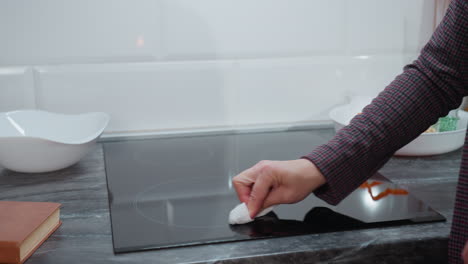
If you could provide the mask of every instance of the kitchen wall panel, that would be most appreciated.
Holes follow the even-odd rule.
[[[393,1],[381,0],[332,0],[328,1],[308,0],[255,0],[103,0],[99,1],[47,0],[36,1],[24,0],[5,0],[0,2],[0,34],[2,38],[0,45],[0,65],[63,64],[155,61],[162,60],[225,59],[338,55],[353,55],[410,52],[417,52],[430,36],[434,25],[436,0]]]
[[[334,105],[344,102],[346,91],[345,81],[342,77],[342,65],[347,59],[343,57],[327,57],[322,58],[280,59],[248,60],[239,62],[239,83],[236,95],[236,105],[235,110],[237,122],[245,124],[288,122],[297,122],[315,120],[328,120],[328,110]],[[333,90],[333,94],[328,93]]]
[[[66,0],[5,0],[0,2],[0,66],[4,73],[0,75],[0,109],[38,108],[59,112],[72,113],[91,111],[107,111],[114,117],[107,131],[136,131],[304,121],[311,122],[329,119],[327,113],[335,105],[345,102],[349,95],[375,95],[382,89],[415,57],[431,35],[435,22],[436,0],[332,0],[328,1],[308,0],[86,0],[80,1]]]
[[[20,109],[31,109],[35,108],[34,86],[32,70],[24,67],[0,67],[0,112],[9,111]]]
[[[162,36],[165,59],[206,59],[295,56],[311,54],[331,54],[342,53],[344,46],[345,5],[343,0],[320,1],[314,0],[281,0],[277,1],[265,0],[196,0],[162,0],[163,26],[163,32]]]
[[[215,62],[195,63],[155,63],[133,64],[116,64],[38,67],[36,71],[38,83],[37,88],[37,102],[39,108],[51,111],[70,113],[77,113],[91,111],[103,111],[109,113],[112,119],[106,131],[137,131],[187,127],[204,127],[230,124],[230,97],[229,92],[233,83],[234,66],[232,62]]]
[[[389,1],[385,0],[348,0],[346,3],[346,39],[348,54],[352,55],[373,54],[392,54],[418,52],[422,46],[426,43],[432,34],[435,14],[434,0],[414,0],[410,1],[402,0]]]
[[[353,96],[359,95],[372,96],[377,96],[379,92],[385,88],[395,77],[403,72],[403,66],[412,63],[417,57],[417,53],[401,56],[403,55],[381,55],[359,56],[355,56],[349,59],[348,63],[343,65],[343,79],[346,79],[347,94]]]
[[[22,0],[1,0],[0,5],[0,33],[2,41],[0,41],[0,65],[38,64],[79,63],[100,62],[144,61],[157,59],[160,46],[160,17],[158,0],[57,0],[42,0],[38,1]]]
[[[343,56],[315,58],[266,59],[225,61],[150,63],[56,66],[35,67],[37,85],[36,92],[38,108],[56,112],[75,113],[91,111],[104,111],[111,114],[112,120],[106,132],[150,132],[167,129],[190,129],[206,127],[294,122],[314,122],[328,119],[328,112],[333,106],[344,103],[349,95],[364,94],[374,95],[384,88],[400,70],[405,58],[389,56],[385,57],[354,58]]]

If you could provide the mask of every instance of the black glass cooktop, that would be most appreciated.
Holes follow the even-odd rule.
[[[289,205],[280,205],[270,213],[249,224],[232,226],[228,224],[228,214],[239,202],[230,180],[241,171],[264,159],[275,160],[295,159],[328,140],[315,132],[305,131],[290,131],[286,132],[216,135],[121,141],[104,143],[105,159],[114,249],[115,253],[143,250],[232,241],[326,232],[391,225],[416,223],[446,220],[441,215],[403,189],[392,183],[380,174],[376,174],[337,206],[331,206],[312,195],[300,203]]]

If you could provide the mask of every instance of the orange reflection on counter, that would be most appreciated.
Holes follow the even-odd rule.
[[[405,189],[400,189],[386,188],[386,190],[380,193],[376,196],[373,195],[372,191],[372,187],[377,186],[383,184],[383,182],[378,181],[374,181],[370,183],[368,182],[363,183],[359,188],[363,188],[361,189],[367,188],[369,193],[371,197],[374,201],[377,201],[391,194],[394,195],[407,195],[409,194],[408,191],[404,190]]]

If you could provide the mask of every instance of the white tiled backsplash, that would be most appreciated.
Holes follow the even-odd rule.
[[[0,111],[29,108],[35,108],[67,113],[102,111],[110,113],[112,119],[106,132],[133,132],[287,122],[310,122],[328,120],[327,113],[333,106],[345,102],[346,96],[358,94],[376,95],[401,71],[403,66],[414,59],[433,31],[436,0],[327,0],[89,0],[2,0],[0,7]]]

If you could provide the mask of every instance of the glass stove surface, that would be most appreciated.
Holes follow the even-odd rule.
[[[289,205],[280,205],[272,212],[248,224],[232,226],[228,224],[228,214],[239,202],[231,183],[232,177],[263,159],[276,160],[295,159],[307,153],[326,140],[315,133],[304,131],[200,136],[121,141],[105,143],[104,148],[114,248],[115,253],[152,249],[221,242],[325,232],[390,225],[435,221],[445,221],[444,217],[378,173],[350,195],[337,206],[331,206],[312,195],[300,203]]]

